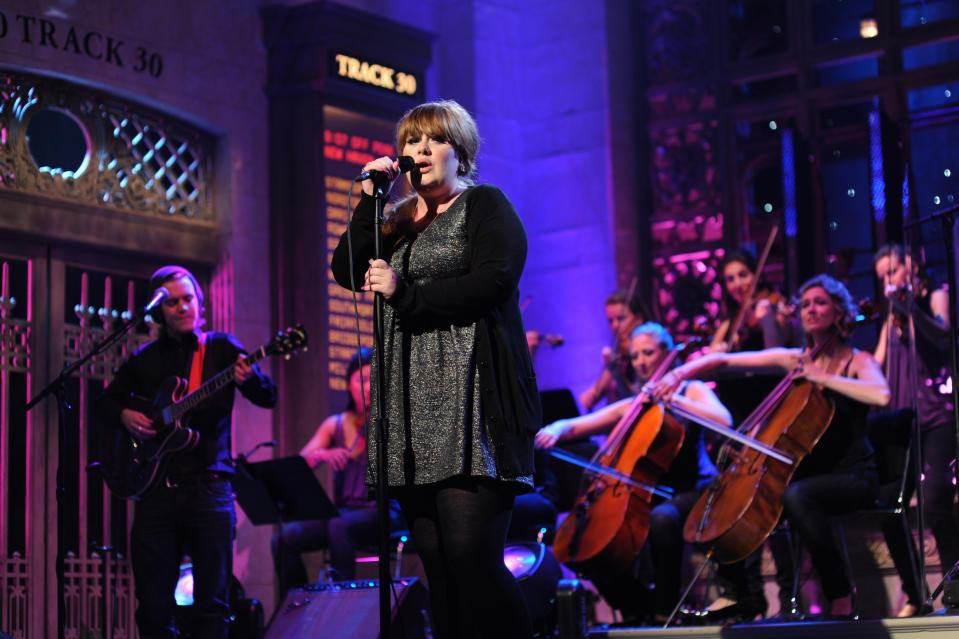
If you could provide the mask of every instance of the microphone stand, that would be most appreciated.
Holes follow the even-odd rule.
[[[915,564],[918,594],[923,601],[927,601],[929,590],[926,581],[926,565],[924,549],[925,529],[925,503],[922,479],[923,458],[922,441],[922,431],[919,415],[919,404],[918,389],[920,365],[918,350],[916,320],[913,311],[916,302],[917,278],[913,258],[909,257],[903,266],[908,269],[907,280],[908,290],[905,301],[909,310],[905,324],[901,329],[908,338],[908,365],[905,373],[913,407],[911,423],[910,444],[914,462],[912,475],[914,480],[917,514],[917,534],[920,541],[917,551]],[[893,328],[890,322],[896,305],[889,299],[887,321],[883,327],[887,328],[886,343],[886,364],[889,371],[892,345],[891,341]],[[903,247],[904,257],[918,254],[912,250],[912,233],[904,227]],[[913,543],[909,539],[909,552],[913,553]],[[907,508],[908,504],[902,507]]]
[[[380,639],[389,639],[391,615],[390,590],[392,585],[389,564],[389,509],[387,467],[387,435],[389,428],[386,412],[385,392],[387,387],[384,366],[384,296],[377,291],[374,301],[373,325],[374,343],[374,374],[371,382],[376,390],[376,417],[373,421],[373,432],[376,449],[375,461],[376,481],[375,491],[377,510],[378,540],[378,578]],[[386,175],[377,173],[372,176],[374,204],[374,258],[380,260],[382,253],[382,234],[383,212],[390,180]]]
[[[902,225],[904,230],[913,228],[934,220],[939,220],[943,228],[943,236],[947,259],[947,272],[951,338],[950,343],[951,367],[951,389],[952,393],[954,428],[956,436],[956,459],[959,460],[959,386],[957,376],[959,369],[959,327],[955,316],[957,305],[956,277],[955,234],[954,227],[955,215],[959,210],[958,205]],[[942,590],[946,580],[950,576],[959,568],[959,562],[949,569],[946,575],[926,602],[931,603]],[[917,450],[917,474],[921,472],[921,450]],[[917,482],[917,491],[921,491],[921,483]],[[957,463],[957,475],[959,475],[959,463]],[[920,549],[924,541],[920,538]],[[920,564],[924,566],[924,560]]]
[[[113,345],[146,315],[147,309],[126,321],[117,329],[93,346],[92,350],[79,359],[66,365],[58,376],[29,401],[25,408],[26,413],[44,398],[50,395],[56,395],[58,410],[58,456],[56,478],[57,526],[57,554],[55,566],[57,581],[57,607],[58,639],[65,639],[66,612],[65,591],[65,558],[68,551],[66,527],[64,515],[67,505],[64,472],[66,461],[65,443],[67,414],[72,408],[66,397],[66,380],[95,356],[103,352]],[[106,628],[106,619],[102,620]],[[105,590],[102,597],[106,597]]]

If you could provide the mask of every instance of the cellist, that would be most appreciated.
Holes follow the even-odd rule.
[[[878,363],[870,353],[853,348],[846,340],[855,322],[856,310],[846,286],[827,275],[819,275],[804,283],[799,292],[799,307],[806,348],[775,348],[739,353],[714,353],[683,365],[664,376],[655,387],[661,397],[681,387],[684,380],[698,378],[723,368],[741,371],[778,369],[786,372],[790,371],[816,385],[834,402],[835,411],[827,429],[810,454],[803,459],[785,490],[783,501],[783,514],[792,529],[799,532],[804,546],[809,552],[828,604],[825,612],[837,615],[848,615],[850,611],[850,587],[841,556],[833,540],[826,518],[868,506],[876,500],[878,480],[873,452],[866,435],[866,417],[870,406],[885,406],[890,400],[889,386]],[[821,345],[817,358],[810,359],[809,352]]]
[[[686,516],[703,488],[717,472],[706,453],[700,425],[687,423],[682,445],[668,472],[660,477],[660,484],[671,487],[675,492],[672,498],[653,507],[649,519],[649,532],[645,547],[650,549],[655,587],[652,597],[629,572],[636,566],[624,566],[620,575],[594,574],[588,575],[611,606],[620,610],[625,620],[635,622],[645,618],[660,622],[664,621],[680,597],[680,567],[683,549],[682,529]],[[571,419],[559,420],[541,429],[535,436],[536,447],[548,448],[560,441],[609,432],[629,410],[635,398],[630,397],[618,401],[590,414]],[[668,331],[659,324],[647,322],[634,329],[629,344],[631,362],[640,384],[645,384],[673,347],[673,340]],[[724,426],[731,425],[731,416],[713,392],[702,382],[688,381],[676,391],[683,395],[688,409]]]
[[[764,258],[759,261],[748,249],[740,248],[725,253],[719,268],[723,288],[722,319],[709,346],[709,352],[737,352],[792,345],[794,331],[791,319],[781,312],[783,295],[767,282],[763,274]],[[721,569],[716,575],[720,596],[695,615],[702,623],[711,624],[751,619],[765,613],[767,608],[761,571],[762,553],[761,547],[741,565]],[[726,377],[716,381],[715,392],[730,411],[736,424],[740,424],[756,407],[759,400],[773,391],[779,381],[776,375],[759,374],[746,377]],[[791,560],[788,546],[775,536],[769,541],[778,566]],[[724,442],[723,436],[706,431],[707,448],[714,457]],[[788,609],[792,580],[786,576],[787,583],[780,583],[780,609]],[[774,233],[767,242],[766,248],[771,248]],[[765,249],[761,258],[769,255]]]

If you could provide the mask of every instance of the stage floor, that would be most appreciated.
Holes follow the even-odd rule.
[[[729,626],[678,627],[668,629],[656,628],[621,628],[609,629],[597,628],[589,631],[588,637],[592,639],[605,637],[621,639],[629,638],[654,639],[805,639],[811,637],[818,639],[921,639],[954,639],[959,637],[959,616],[948,616],[941,613],[927,616],[902,619],[882,619],[851,621],[811,621],[780,623],[758,623]]]

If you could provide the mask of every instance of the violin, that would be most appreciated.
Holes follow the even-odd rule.
[[[755,294],[745,314],[743,323],[750,328],[756,328],[759,323],[759,319],[756,313],[757,308],[761,303],[768,302],[774,312],[782,313],[788,310],[785,296],[779,292],[764,289]]]
[[[721,332],[717,332],[719,340],[727,343],[727,350],[732,351],[739,350],[752,332],[760,328],[760,320],[757,313],[757,309],[760,304],[768,303],[772,308],[769,312],[779,317],[789,317],[795,312],[784,295],[774,290],[764,289],[755,293],[750,300],[742,305],[742,319],[738,329],[733,333],[729,324],[720,327]]]
[[[554,541],[554,553],[558,560],[575,568],[600,571],[619,570],[639,553],[648,535],[651,503],[659,477],[667,471],[681,448],[685,437],[685,428],[665,407],[662,402],[651,402],[648,394],[641,391],[611,432],[605,444],[589,462],[634,480],[626,482],[609,473],[584,472],[583,487],[572,509],[557,531]],[[651,377],[653,381],[660,379],[691,342],[669,352]]]
[[[892,323],[899,335],[903,335],[908,325],[909,315],[901,309],[910,308],[910,303],[925,298],[929,293],[929,284],[928,279],[918,276],[914,286],[908,282],[885,292],[888,302],[887,306],[892,318]]]
[[[531,357],[535,355],[540,345],[544,342],[553,348],[564,345],[564,336],[556,334],[542,334],[538,331],[534,329],[526,330],[526,335],[527,343]]]
[[[526,331],[527,344],[531,357],[535,356],[536,351],[541,343],[545,342],[553,348],[564,345],[564,339],[562,335],[554,334],[542,334],[537,330],[531,329]],[[527,295],[520,303],[520,312],[524,314],[531,301],[531,296]]]
[[[586,409],[589,410],[604,397],[618,399],[634,395],[638,391],[633,381],[634,372],[632,368],[628,347],[631,331],[641,323],[637,320],[628,324],[615,339],[612,347],[604,348],[603,354],[604,364],[599,377],[581,399]]]
[[[880,318],[881,314],[881,308],[877,303],[866,297],[861,300],[857,303],[858,311],[856,318],[856,325],[870,323]]]

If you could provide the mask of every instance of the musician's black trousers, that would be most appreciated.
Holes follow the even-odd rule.
[[[369,506],[339,508],[340,516],[325,520],[296,521],[286,525],[272,537],[271,545],[277,577],[280,584],[280,592],[285,593],[290,587],[310,583],[302,556],[304,552],[329,548],[330,567],[335,571],[337,580],[355,580],[357,545],[377,546],[377,510],[375,504]],[[398,528],[397,513],[391,511],[391,531]]]
[[[956,489],[952,482],[956,474],[950,465],[955,455],[955,433],[950,424],[922,432],[923,491],[926,528],[931,531],[935,538],[943,575],[959,560],[959,523],[953,503]],[[909,602],[919,607],[923,602],[919,590],[918,575],[914,575],[908,554],[912,552],[917,562],[915,545],[912,539],[907,539],[898,515],[892,515],[882,523],[882,527],[889,550],[902,581]],[[896,471],[901,472],[903,461],[896,458],[896,469],[892,474],[893,481],[880,487],[880,501],[889,504],[894,502],[900,487]],[[915,490],[915,453],[908,470],[905,500],[909,501]]]
[[[851,591],[842,556],[833,536],[828,520],[830,516],[845,514],[874,504],[878,493],[878,475],[874,467],[864,467],[848,471],[817,475],[795,480],[788,485],[784,494],[784,516],[788,521],[791,530],[798,532],[801,544],[809,553],[813,566],[818,574],[824,595],[830,601],[845,597]]]
[[[176,636],[174,619],[176,608],[174,593],[182,557],[187,554],[191,557],[194,582],[194,603],[187,616],[187,630],[193,638],[214,639],[228,639],[228,586],[232,571],[232,550],[236,519],[230,481],[226,477],[204,473],[172,487],[162,484],[148,492],[136,506],[131,538],[131,554],[138,605],[136,617],[141,639],[172,639]]]

